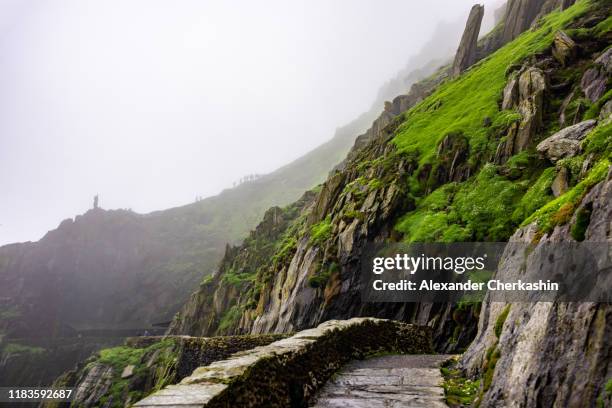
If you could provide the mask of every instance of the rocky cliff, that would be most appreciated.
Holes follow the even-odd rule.
[[[610,44],[609,3],[582,1],[562,12],[555,11],[540,21],[537,28],[524,33],[456,79],[448,80],[445,70],[412,88],[425,90],[421,95],[413,91],[387,105],[368,133],[360,139],[343,164],[319,188],[306,195],[299,205],[284,210],[295,218],[268,216],[262,225],[242,246],[228,249],[220,267],[176,317],[169,332],[196,335],[235,333],[287,332],[313,326],[328,319],[363,315],[391,318],[432,325],[439,350],[456,350],[467,346],[475,334],[479,306],[459,306],[436,304],[382,304],[362,303],[360,295],[360,258],[369,243],[392,241],[416,242],[493,241],[508,240],[519,226],[540,208],[546,208],[543,231],[548,232],[552,225],[565,224],[570,219],[551,216],[548,205],[555,200],[572,200],[572,207],[563,207],[570,215],[575,209],[577,191],[585,192],[604,177],[609,161],[610,124],[605,118],[609,97],[608,84],[595,102],[586,103],[575,120],[599,120],[577,137],[579,148],[556,162],[536,151],[537,144],[560,130],[559,119],[563,112],[562,103],[573,91],[580,99],[592,81],[590,69],[608,73],[606,47]],[[560,51],[557,39],[564,34],[575,44],[569,50]],[[261,233],[271,228],[277,232],[272,236]],[[563,189],[553,187],[562,178]]]
[[[484,378],[482,393],[479,398],[481,405],[489,407],[506,406],[508,401],[514,402],[513,406],[594,406],[597,401],[610,403],[610,394],[605,387],[612,374],[612,346],[609,340],[612,333],[612,307],[608,304],[583,302],[579,303],[542,302],[538,303],[505,303],[486,300],[480,315],[478,335],[463,357],[462,363],[469,375]],[[539,242],[532,251],[537,252],[538,247],[552,243],[574,242],[581,237],[584,242],[612,243],[612,167],[605,179],[597,184],[576,203],[576,210],[565,223],[556,226],[541,238],[539,221],[531,222],[515,232],[509,241],[528,243]],[[580,218],[588,209],[589,217],[579,237],[573,232],[580,223]],[[516,272],[509,268],[499,270],[496,278],[502,279]],[[503,261],[510,265],[516,265],[512,258],[521,255],[508,253]]]
[[[484,13],[484,6],[478,5],[474,5],[471,9],[461,41],[454,60],[452,71],[452,76],[457,76],[464,70],[472,65],[476,60],[477,42]]]
[[[604,340],[609,333],[609,312],[604,305],[527,304],[510,306],[487,302],[483,304],[367,303],[360,298],[361,258],[369,244],[387,242],[539,241],[609,239],[610,212],[607,206],[612,131],[610,78],[611,4],[605,0],[584,0],[538,17],[551,2],[521,0],[508,3],[505,21],[478,43],[477,60],[470,69],[451,79],[448,66],[413,85],[407,93],[392,100],[327,179],[289,206],[269,208],[262,221],[240,246],[228,246],[219,267],[199,287],[175,317],[168,333],[201,336],[249,333],[284,333],[312,327],[329,319],[362,316],[384,317],[431,326],[438,351],[462,351],[469,347],[462,362],[467,374],[479,381],[479,400],[493,406],[568,405],[580,401],[591,407],[597,398],[609,398],[602,390],[609,376],[610,352]],[[510,35],[507,44],[500,40],[503,26],[526,27]],[[529,337],[533,326],[538,336]]]
[[[47,384],[63,371],[98,348],[115,344],[125,336],[152,330],[151,324],[168,322],[203,278],[208,275],[222,257],[226,243],[242,239],[271,205],[284,205],[297,199],[304,191],[323,180],[332,167],[342,159],[354,141],[354,135],[364,130],[374,117],[370,114],[365,114],[354,122],[338,130],[335,138],[294,162],[268,175],[223,192],[219,195],[185,206],[144,215],[125,210],[108,211],[97,208],[73,219],[67,219],[38,242],[6,245],[0,248],[0,381],[6,385],[24,385]]]

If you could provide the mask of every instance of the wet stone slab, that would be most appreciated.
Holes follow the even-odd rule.
[[[315,408],[392,408],[429,407],[434,408],[447,406],[444,402],[444,392],[441,385],[443,380],[439,368],[440,364],[452,356],[444,355],[390,355],[359,361],[355,361],[348,364],[322,388],[311,406]]]

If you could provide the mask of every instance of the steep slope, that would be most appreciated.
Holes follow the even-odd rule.
[[[47,383],[60,373],[101,346],[115,344],[119,337],[151,330],[151,324],[169,321],[193,289],[218,263],[227,242],[235,242],[245,236],[269,206],[288,203],[298,198],[301,193],[321,181],[333,166],[339,162],[353,143],[353,135],[364,128],[368,118],[360,119],[339,130],[332,140],[292,163],[268,175],[225,191],[218,195],[189,205],[144,215],[125,210],[111,210],[93,209],[82,215],[65,221],[38,242],[8,245],[0,248],[0,345],[4,346],[0,366],[0,378],[3,384],[28,384]],[[35,365],[38,360],[40,367],[27,371],[20,368]]]
[[[477,58],[485,58],[454,79],[449,79],[447,67],[411,87],[410,93],[394,98],[326,181],[286,208],[272,207],[242,245],[228,248],[217,271],[203,282],[171,324],[170,333],[210,336],[215,334],[285,332],[313,326],[324,320],[364,315],[386,317],[430,325],[434,330],[437,349],[460,351],[470,346],[463,360],[465,371],[476,381],[480,400],[491,405],[572,405],[575,400],[590,406],[611,396],[602,391],[610,372],[608,309],[604,306],[586,304],[575,308],[559,304],[498,307],[494,303],[468,304],[363,303],[360,292],[361,254],[368,245],[375,242],[492,241],[527,238],[531,241],[609,239],[610,211],[604,204],[609,191],[609,173],[612,135],[610,76],[612,64],[611,2],[599,0],[580,0],[573,6],[536,21],[534,27],[490,55],[491,45],[504,23],[479,41]],[[530,338],[530,327],[536,327],[538,335]],[[116,389],[125,397],[129,388]],[[513,386],[508,379],[517,380],[521,386]]]
[[[611,28],[611,2],[599,0],[582,0],[563,11],[553,11],[534,26],[451,81],[443,72],[422,83],[431,87],[417,97],[414,92],[392,102],[363,139],[359,140],[345,161],[313,194],[293,221],[280,223],[274,237],[256,233],[240,247],[229,248],[218,272],[205,282],[171,324],[171,334],[210,335],[232,333],[286,332],[311,327],[327,319],[369,315],[423,323],[434,327],[439,350],[460,350],[468,346],[475,334],[480,305],[460,305],[400,303],[375,304],[362,302],[360,294],[360,257],[369,243],[398,241],[417,242],[506,241],[522,225],[537,221],[537,239],[549,236],[558,226],[569,225],[580,233],[585,220],[577,228],[574,213],[589,190],[606,178],[610,161],[612,129],[610,120]],[[609,223],[609,212],[603,212],[585,223]],[[593,401],[594,396],[577,389],[566,400],[583,397]],[[609,354],[603,356],[599,367],[609,367]],[[596,335],[596,347],[603,347],[604,337]],[[512,401],[522,401],[525,390],[519,391]],[[598,378],[594,388],[599,391],[605,378]],[[549,149],[538,144],[544,140],[555,148]],[[264,228],[274,217],[268,216],[260,227]],[[554,345],[558,341],[551,335],[546,341]],[[504,382],[490,389],[502,390]]]
[[[436,63],[421,65],[430,58],[443,58],[447,56],[449,38],[442,35],[437,37],[407,64],[397,77],[383,87],[371,109],[347,125],[338,129],[333,139],[290,164],[272,173],[224,191],[218,195],[184,206],[143,215],[124,210],[109,211],[95,209],[62,223],[38,242],[8,245],[0,248],[0,346],[5,346],[0,361],[0,378],[3,384],[37,384],[46,382],[101,346],[115,344],[120,336],[151,331],[150,324],[168,322],[202,279],[214,269],[222,257],[226,243],[234,243],[245,237],[272,205],[284,205],[298,199],[303,192],[324,180],[330,170],[345,157],[356,136],[364,132],[377,116],[386,96],[402,93],[416,81],[431,74],[435,69]],[[38,360],[41,367],[23,370],[19,367],[31,367]],[[56,366],[55,372],[48,373],[49,364]]]

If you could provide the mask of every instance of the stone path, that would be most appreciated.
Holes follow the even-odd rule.
[[[315,408],[418,408],[425,407],[430,408],[447,407],[444,401],[444,391],[441,385],[443,380],[439,367],[442,362],[452,356],[446,355],[388,355],[349,363],[321,389],[316,401],[311,406]]]

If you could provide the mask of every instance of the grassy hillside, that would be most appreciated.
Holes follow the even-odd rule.
[[[400,305],[369,305],[361,303],[359,291],[359,261],[362,248],[369,242],[401,240],[411,242],[506,241],[522,223],[537,220],[542,235],[555,225],[569,222],[577,204],[591,187],[604,178],[610,163],[611,123],[602,119],[586,137],[577,155],[553,163],[535,151],[536,145],[558,130],[561,104],[572,91],[584,106],[575,117],[576,122],[598,115],[610,92],[593,102],[586,102],[581,96],[581,78],[610,44],[609,2],[582,0],[563,12],[555,11],[537,23],[537,27],[528,31],[478,63],[456,79],[447,79],[428,97],[400,115],[348,161],[342,169],[333,173],[322,186],[314,191],[315,196],[283,231],[273,237],[255,234],[241,246],[228,251],[218,276],[203,285],[175,320],[174,332],[206,335],[250,331],[256,332],[293,330],[312,326],[323,320],[365,314],[398,318]],[[501,109],[504,88],[515,79],[525,81],[522,87],[529,89],[536,86],[525,72],[536,72],[545,77],[542,100],[526,105],[541,122],[529,129],[527,143],[500,160],[496,153],[510,141],[512,133],[529,119],[521,108]],[[442,321],[438,310],[430,317],[439,323],[444,347],[459,347],[458,339],[464,330],[463,348],[469,340],[469,327],[460,321]],[[562,64],[552,56],[553,38],[562,29],[575,38],[579,51],[569,64]],[[551,185],[564,173],[568,186],[555,197]],[[416,305],[403,308],[406,319],[414,319]],[[256,256],[262,246],[274,251],[262,257]]]

